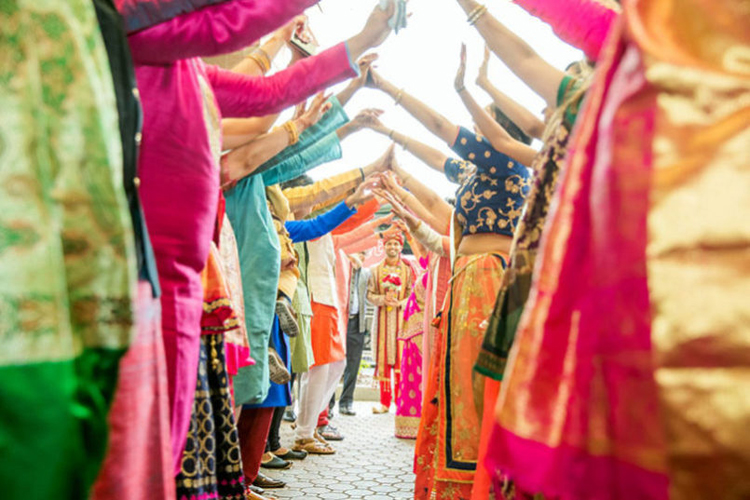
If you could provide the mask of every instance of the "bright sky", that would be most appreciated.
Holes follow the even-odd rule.
[[[376,67],[384,77],[418,98],[457,124],[472,128],[471,118],[453,89],[453,82],[459,60],[460,43],[466,42],[468,51],[467,88],[481,104],[490,103],[490,97],[473,83],[483,56],[484,43],[477,31],[467,23],[465,15],[455,0],[409,0],[409,10],[412,14],[408,27],[397,35],[392,33],[383,45],[374,50],[380,57]],[[560,41],[548,26],[507,1],[488,0],[487,4],[491,13],[524,39],[544,58],[554,66],[563,69],[571,62],[582,59],[581,53]],[[307,11],[311,27],[323,49],[329,47],[360,31],[375,4],[375,0],[324,0],[320,2],[323,12],[316,6]],[[450,149],[401,108],[393,105],[393,100],[381,91],[365,88],[358,92],[345,108],[350,117],[354,117],[360,109],[371,107],[383,109],[385,113],[382,118],[384,124],[450,154]],[[341,160],[326,164],[311,171],[311,177],[318,179],[369,164],[388,147],[388,138],[365,129],[343,141],[343,156]],[[490,63],[489,76],[494,85],[539,116],[544,106],[543,101],[493,56]],[[452,196],[457,188],[442,174],[431,169],[414,157],[398,148],[398,161],[444,197]],[[284,58],[280,58],[277,68],[285,66]]]

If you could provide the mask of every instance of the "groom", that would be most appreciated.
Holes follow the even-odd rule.
[[[373,413],[380,414],[388,412],[393,398],[391,372],[394,372],[394,382],[397,390],[399,384],[401,355],[398,337],[403,325],[403,309],[411,293],[414,277],[412,269],[401,257],[404,241],[404,235],[399,229],[391,228],[383,234],[386,258],[371,269],[371,274],[368,286],[367,300],[377,307],[373,329],[375,336],[373,347],[375,351],[376,365],[375,380],[380,381],[380,405],[373,408]]]

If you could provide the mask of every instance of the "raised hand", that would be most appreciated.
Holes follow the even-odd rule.
[[[298,119],[298,128],[306,129],[319,121],[323,114],[331,108],[331,104],[328,100],[330,96],[325,94],[324,92],[320,92],[314,98],[310,106]]]
[[[396,163],[395,156],[395,145],[391,144],[381,157],[374,163],[374,172],[385,172],[391,169],[392,165]]]
[[[365,128],[369,128],[378,131],[385,129],[384,125],[380,122],[379,117],[383,114],[383,110],[372,108],[362,109],[351,121],[350,124],[358,130]]]
[[[381,75],[374,70],[374,68],[370,68],[365,84],[366,87],[376,89],[383,89],[383,87],[387,82]]]
[[[457,92],[462,92],[465,88],[465,82],[464,84],[466,69],[466,64],[467,54],[466,45],[462,43],[461,48],[460,59],[460,63],[459,68],[456,75],[454,83],[454,87]]]
[[[489,47],[485,44],[484,53],[484,57],[481,65],[479,69],[478,74],[476,81],[476,84],[480,87],[484,88],[489,82],[488,73],[488,69],[490,58],[491,53]]]
[[[396,2],[393,0],[389,0],[387,7],[385,9],[381,8],[379,4],[375,6],[367,21],[362,33],[367,35],[370,47],[377,47],[383,43],[390,33],[391,29],[389,25],[389,20],[394,15],[396,8]]]
[[[377,53],[370,53],[360,58],[357,62],[360,73],[361,75],[351,80],[353,86],[357,89],[364,87],[369,77],[371,69],[373,64],[379,57]]]
[[[285,25],[280,28],[274,33],[274,37],[282,40],[285,42],[290,42],[295,32],[296,32],[301,39],[307,42],[310,42],[310,36],[306,29],[308,19],[306,15],[299,15],[295,17]]]
[[[346,200],[346,204],[350,207],[363,204],[374,197],[374,190],[377,183],[374,179],[368,178],[358,186],[354,193],[351,194]]]
[[[348,41],[349,52],[353,58],[357,58],[369,49],[381,45],[389,35],[391,31],[388,21],[395,11],[396,7],[394,2],[391,0],[385,10],[381,9],[379,5],[376,5],[362,30]]]

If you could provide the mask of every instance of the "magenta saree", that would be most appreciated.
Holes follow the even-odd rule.
[[[398,340],[402,345],[399,388],[396,401],[395,436],[399,438],[416,439],[420,422],[422,401],[423,345],[425,296],[428,274],[426,270],[427,259],[420,259],[421,270],[414,266],[418,274],[415,284],[404,311],[404,325],[401,336]]]
[[[732,1],[631,0],[625,3],[623,18],[601,56],[596,80],[573,142],[555,213],[551,214],[527,307],[522,318],[497,407],[497,419],[490,462],[513,479],[521,490],[560,496],[562,500],[746,498],[750,489],[747,473],[750,456],[745,438],[750,406],[737,389],[747,384],[748,346],[748,302],[736,300],[747,287],[749,233],[736,204],[750,184],[745,158],[735,146],[749,138],[750,71],[731,62],[739,47],[748,45],[748,12]],[[720,186],[721,197],[707,196]]]

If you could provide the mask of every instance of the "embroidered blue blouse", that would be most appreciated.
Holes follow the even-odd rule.
[[[512,236],[515,230],[529,192],[531,177],[529,169],[494,148],[487,139],[461,127],[452,148],[463,160],[449,158],[444,165],[445,174],[449,180],[461,184],[456,193],[455,215],[461,225],[463,235],[490,233]]]

